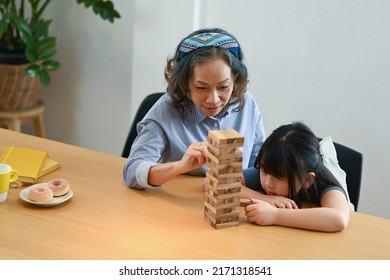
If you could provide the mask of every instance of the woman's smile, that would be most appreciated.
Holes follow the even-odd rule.
[[[205,111],[204,113],[209,116],[214,116],[218,114],[222,109],[224,107],[220,106],[213,107],[207,106],[203,106],[203,107]]]

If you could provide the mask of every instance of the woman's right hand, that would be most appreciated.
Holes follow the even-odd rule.
[[[161,163],[153,165],[149,170],[148,177],[148,185],[158,186],[165,183],[174,177],[180,174],[186,173],[192,170],[199,168],[204,165],[207,161],[207,142],[197,142],[190,145],[181,160],[172,162]]]
[[[205,164],[207,163],[207,147],[208,143],[206,141],[202,142],[197,142],[190,145],[180,161],[179,160],[180,169],[183,171],[180,173],[185,173],[199,168]]]

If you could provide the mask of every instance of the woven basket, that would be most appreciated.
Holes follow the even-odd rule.
[[[24,71],[28,64],[17,65],[7,64],[0,64],[0,110],[5,111],[13,111],[30,109],[34,107],[38,104],[40,97],[41,87],[41,83],[38,77],[31,78],[25,75]]]

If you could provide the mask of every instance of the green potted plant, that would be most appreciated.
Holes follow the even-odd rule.
[[[5,110],[14,110],[18,106],[14,104],[5,105],[6,101],[10,104],[10,89],[17,89],[21,95],[27,95],[26,88],[35,88],[35,92],[42,85],[47,86],[51,84],[50,72],[56,70],[60,67],[60,63],[54,57],[57,51],[56,46],[56,37],[49,35],[49,28],[53,19],[44,19],[44,13],[51,0],[0,0],[0,109]],[[87,8],[91,8],[93,12],[104,20],[114,22],[115,19],[120,18],[120,14],[116,11],[114,5],[111,1],[101,0],[74,0],[79,4],[83,4]],[[23,76],[24,81],[20,81],[16,76]],[[25,85],[23,89],[20,88],[22,84]],[[34,105],[25,105],[24,107]]]

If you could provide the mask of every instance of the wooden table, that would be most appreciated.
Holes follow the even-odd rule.
[[[179,176],[160,189],[141,191],[127,188],[122,182],[122,168],[126,159],[119,157],[0,128],[0,150],[9,145],[46,150],[53,159],[60,161],[61,168],[43,177],[39,182],[45,182],[56,177],[68,180],[74,193],[73,198],[64,204],[51,208],[36,207],[21,200],[18,195],[22,188],[10,189],[7,201],[0,204],[0,259],[36,259],[40,260],[51,259],[64,260],[98,259],[105,260],[135,259],[142,260],[158,259],[175,260],[267,259],[279,260],[288,259],[390,259],[390,220],[359,213],[352,213],[349,226],[346,230],[336,233],[325,233],[274,226],[261,227],[247,222],[241,208],[240,226],[216,230],[205,221],[203,215],[203,195],[201,187],[202,178],[185,175]]]

